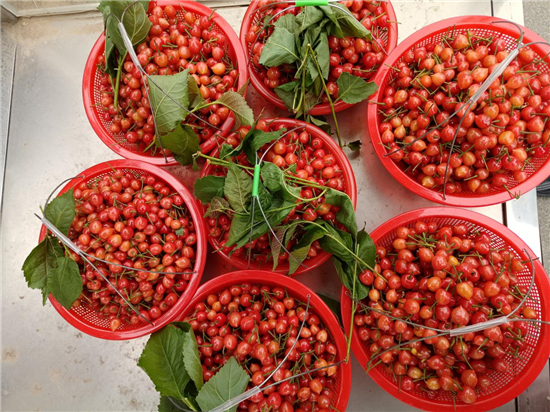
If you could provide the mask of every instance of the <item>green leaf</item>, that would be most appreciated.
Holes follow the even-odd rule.
[[[338,99],[350,104],[354,104],[367,99],[379,88],[374,82],[367,82],[363,79],[346,72],[344,72],[337,81],[338,89],[339,87]]]
[[[296,21],[296,16],[290,13],[282,15],[275,23],[274,26],[284,28],[293,34],[296,34],[298,27]]]
[[[83,289],[82,284],[82,278],[80,274],[80,270],[77,263],[73,260],[64,256],[60,256],[57,260],[57,265],[51,272],[47,278],[47,291],[52,294],[55,299],[64,307],[70,311],[73,302],[81,295]]]
[[[274,263],[273,270],[275,270],[278,265],[278,261],[280,253],[282,249],[282,245],[287,246],[292,239],[293,236],[298,227],[301,225],[301,221],[295,221],[285,226],[281,226],[275,229],[276,237],[271,237],[271,250]]]
[[[236,121],[236,127],[242,125],[251,126],[254,122],[254,114],[252,110],[248,105],[244,97],[240,94],[236,92],[232,91],[228,91],[223,94],[216,102],[228,108],[235,115]]]
[[[256,129],[247,134],[243,140],[243,149],[248,159],[251,164],[256,164],[256,155],[257,151],[265,145],[279,139],[284,132],[286,132],[286,129],[277,130],[279,131],[266,132]]]
[[[333,257],[333,263],[338,275],[341,282],[350,292],[354,298],[354,300],[362,300],[368,296],[369,288],[358,280],[358,275],[348,263],[342,261],[336,257]],[[352,293],[354,286],[354,278],[355,280],[355,294]]]
[[[320,38],[321,33],[326,32],[325,26],[327,22],[327,19],[321,21],[316,24],[311,26],[303,33],[303,37],[301,45],[302,60],[305,55],[309,45],[313,48],[317,45]],[[305,70],[306,65],[303,69]]]
[[[185,397],[183,401],[173,397],[167,396],[161,396],[160,401],[158,407],[158,412],[179,412],[189,410],[195,411],[199,411],[201,409],[196,402],[195,399],[198,394],[198,390],[194,386],[193,384],[189,384],[186,389],[184,393]]]
[[[211,202],[214,197],[223,197],[224,195],[225,177],[215,176],[206,176],[196,180],[194,187],[195,195],[202,203],[207,204]]]
[[[30,253],[23,264],[22,268],[26,280],[29,287],[33,289],[41,289],[43,296],[43,304],[45,304],[48,295],[47,286],[47,280],[57,265],[58,258],[63,257],[65,253],[57,240],[48,234],[45,239],[40,242]]]
[[[351,234],[335,228],[323,220],[322,222],[318,222],[326,229],[326,234],[323,238],[319,240],[322,248],[326,251],[334,255],[344,261],[349,262],[356,260],[351,252],[353,247],[353,240]]]
[[[339,207],[339,211],[335,215],[339,223],[343,224],[353,237],[357,237],[357,225],[355,211],[351,199],[346,193],[329,188],[325,196],[325,202],[331,205]]]
[[[261,55],[259,63],[268,67],[275,67],[284,64],[290,64],[300,59],[297,54],[294,34],[283,27],[275,27],[273,32],[266,42]]]
[[[112,42],[110,34],[106,29],[105,38],[105,72],[112,77],[116,76],[117,61],[116,50],[114,43]],[[105,26],[108,18],[111,13],[111,9],[108,1],[102,1],[98,7],[98,9],[102,12],[104,24]]]
[[[332,133],[331,127],[329,123],[322,119],[317,117],[310,116],[309,121],[310,119],[311,123],[325,131],[329,136],[333,134]]]
[[[301,12],[296,16],[297,29],[297,33],[300,33],[306,30],[310,27],[312,27],[324,18],[324,13],[318,8],[314,6],[309,6],[307,7],[303,7]]]
[[[282,84],[275,89],[276,90],[281,90],[290,92],[295,90],[299,83],[298,81],[293,81]]]
[[[327,34],[323,32],[320,34],[318,43],[314,50],[315,52],[315,57],[322,71],[323,78],[328,79],[330,68],[330,51],[328,43],[328,39]],[[314,81],[319,75],[316,64],[311,58],[308,62],[308,70]]]
[[[320,294],[317,295],[323,300],[323,301],[331,310],[337,318],[340,323],[341,324],[342,324],[341,313],[341,306],[340,302],[334,299],[324,295]]]
[[[173,325],[169,325],[159,331],[154,333],[149,339],[144,349],[138,362],[138,366],[144,370],[155,385],[157,391],[164,396],[171,396],[181,400],[185,399],[184,390],[190,380],[190,378],[185,368],[184,361],[182,353],[184,341],[184,332]]]
[[[187,76],[187,80],[188,104],[188,108],[194,108],[202,104],[204,100],[200,92],[199,87],[194,76]]]
[[[233,156],[235,151],[236,151],[236,148],[234,148],[230,145],[226,143],[223,143],[219,154],[219,159],[223,160],[227,158],[228,159]],[[236,152],[235,155],[237,154]]]
[[[268,224],[262,215],[261,219],[256,216],[252,223],[250,215],[235,215],[231,225],[230,231],[228,235],[228,240],[225,245],[228,247],[234,244],[239,248],[247,244],[251,239],[253,240],[269,232],[269,227],[276,228],[288,215],[295,206],[295,202],[288,202],[278,197],[274,197],[271,205],[268,210],[264,210]]]
[[[193,155],[200,150],[199,141],[198,137],[194,131],[190,126],[178,123],[173,131],[160,136],[160,140],[163,148],[172,151],[176,160],[180,165],[190,165],[193,161]]]
[[[274,164],[270,162],[264,162],[261,168],[261,174],[262,180],[268,189],[273,192],[281,192],[283,199],[293,202],[299,197],[301,190],[299,187],[294,187],[287,184],[282,170]]]
[[[279,256],[282,249],[281,245],[283,244],[286,233],[288,229],[287,225],[282,227],[275,228],[275,236],[272,236],[270,244],[271,248],[271,252],[273,261],[273,272],[277,268]]]
[[[368,233],[363,229],[358,233],[357,239],[358,247],[357,254],[361,259],[364,262],[372,269],[376,264],[375,260],[376,254],[376,247],[372,239]],[[367,269],[367,267],[362,267],[361,270],[363,271]]]
[[[196,400],[201,408],[206,411],[210,410],[239,395],[245,391],[249,381],[249,376],[237,362],[234,357],[230,357],[226,364],[207,382],[204,385],[197,396]],[[233,412],[237,411],[237,405],[228,411]]]
[[[252,178],[234,163],[230,162],[228,167],[228,171],[224,187],[224,194],[229,203],[236,212],[247,212],[252,194]]]
[[[237,93],[244,97],[245,97],[247,89],[250,83],[250,79],[247,79],[245,83],[237,90]]]
[[[334,4],[333,7],[325,6],[320,7],[327,16],[333,23],[328,31],[328,35],[333,35],[339,38],[350,37],[357,37],[371,39],[372,37],[370,32],[356,19],[352,15],[347,8],[338,4]]]
[[[151,107],[155,116],[155,120],[157,128],[160,134],[165,134],[170,132],[185,119],[186,115],[185,108],[189,104],[188,95],[188,84],[187,80],[188,74],[188,70],[169,76],[153,75],[149,77],[149,89],[151,101]]]
[[[76,214],[75,209],[75,204],[73,192],[73,188],[63,194],[55,198],[46,206],[45,213],[45,218],[64,234],[68,235],[71,224]]]
[[[134,46],[143,41],[147,36],[152,25],[147,15],[146,2],[138,2],[133,5],[134,1],[128,0],[119,0],[115,1],[101,2],[106,4],[104,7],[109,6],[110,12],[115,16],[108,16],[106,24],[106,32],[118,50],[120,54],[124,54],[127,50],[118,26],[118,21],[121,20],[124,12],[123,23],[128,36]]]
[[[305,113],[307,113],[314,107],[319,103],[319,96],[309,92],[305,93],[305,98],[303,106],[304,106]]]
[[[233,217],[228,235],[228,239],[224,245],[226,247],[230,247],[236,244],[243,239],[245,239],[244,244],[248,243],[249,239],[251,224],[251,219],[250,215],[244,215],[238,214],[233,216]]]
[[[289,274],[293,274],[297,270],[300,265],[306,258],[313,242],[322,238],[325,236],[326,232],[323,228],[318,226],[311,225],[306,227],[305,231],[301,238],[299,242],[291,252],[291,256],[289,256]]]
[[[267,133],[262,131],[255,128],[255,124],[253,124],[250,130],[241,141],[238,146],[234,148],[231,146],[225,143],[222,144],[222,148],[220,152],[220,159],[228,159],[235,156],[239,155],[244,150],[251,164],[255,164],[256,160],[255,154],[257,150],[250,147],[250,143],[257,135]],[[274,136],[280,136],[280,132],[269,132],[266,134],[270,134]]]
[[[161,396],[160,401],[158,407],[158,412],[180,412],[184,410],[188,409],[188,406],[182,401],[173,397]]]
[[[258,203],[256,200],[255,209],[255,218],[263,219],[263,214],[262,216],[261,210],[266,211],[271,207],[273,201],[273,197],[271,193],[266,189],[264,185],[260,182],[258,189],[258,198],[261,209],[258,207]]]
[[[277,192],[283,189],[285,184],[284,181],[284,176],[282,170],[277,166],[271,162],[264,162],[261,168],[261,174],[262,180],[268,189],[273,192]]]
[[[221,214],[225,212],[230,209],[229,203],[223,198],[215,196],[211,200],[208,208],[204,216],[205,217],[212,217],[217,218]]]
[[[295,206],[295,201],[289,202],[278,197],[274,197],[270,208],[264,211],[265,214],[266,219],[262,217],[262,219],[255,218],[252,230],[252,241],[269,232],[269,227],[276,228],[285,219]],[[237,248],[245,245],[249,240],[249,235],[235,244]],[[248,230],[250,230],[250,221],[249,223]],[[265,222],[267,218],[269,225]]]
[[[297,81],[292,81],[294,82],[289,82],[277,87],[274,90],[277,95],[283,102],[287,108],[289,110],[294,113],[296,109],[294,105],[299,102],[295,98],[295,88],[299,86]],[[292,85],[292,89],[286,91],[287,85]]]
[[[357,140],[352,142],[351,142],[346,145],[352,152],[355,152],[360,150],[362,145],[362,141],[361,140]]]
[[[204,383],[200,357],[196,340],[195,335],[189,324],[188,330],[184,332],[183,351],[183,358],[186,371],[198,390],[200,390]]]

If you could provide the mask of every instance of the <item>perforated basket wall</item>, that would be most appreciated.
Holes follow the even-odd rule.
[[[198,210],[192,194],[187,189],[183,184],[170,174],[155,166],[143,162],[126,160],[115,160],[97,165],[80,173],[78,177],[72,180],[60,191],[60,195],[79,185],[84,181],[91,187],[106,175],[110,175],[117,170],[122,170],[133,175],[137,178],[141,176],[152,176],[165,183],[177,192],[184,199],[184,203],[188,210],[189,215],[196,227],[197,242],[195,263],[192,269],[193,273],[187,287],[182,293],[176,304],[150,325],[144,321],[137,325],[122,323],[120,329],[114,332],[109,328],[109,321],[90,308],[79,307],[68,310],[63,307],[50,295],[50,301],[57,311],[72,325],[83,332],[98,338],[113,340],[124,340],[136,338],[152,333],[161,328],[178,316],[194,295],[199,285],[203,273],[206,257],[206,239],[202,216]],[[44,238],[47,232],[46,227],[42,226],[40,240]]]
[[[331,310],[320,297],[307,287],[293,279],[286,276],[266,271],[256,270],[243,270],[243,271],[228,273],[217,277],[207,282],[200,287],[191,303],[187,307],[178,320],[183,321],[193,313],[197,304],[206,300],[207,296],[214,293],[218,293],[231,286],[246,283],[264,285],[271,287],[281,287],[286,289],[289,296],[306,303],[310,295],[310,313],[315,313],[325,326],[337,348],[336,362],[345,359],[347,349],[345,337],[335,316]],[[335,379],[335,390],[330,403],[336,410],[345,412],[351,391],[351,363],[343,363],[338,366],[337,375]]]
[[[260,77],[260,71],[255,65],[251,63],[252,45],[247,43],[245,38],[252,25],[264,26],[262,20],[265,16],[265,12],[269,8],[259,8],[259,1],[252,1],[243,19],[240,34],[241,44],[245,54],[249,68],[251,82],[255,89],[268,101],[272,104],[282,109],[287,109],[282,100],[269,88],[265,85]],[[384,50],[389,55],[396,46],[398,39],[398,27],[396,15],[390,0],[381,2],[381,6],[387,14],[390,22],[388,28],[380,31],[380,36]],[[323,115],[330,114],[331,110],[329,104],[319,104],[309,111],[311,115]],[[353,106],[342,101],[339,101],[334,104],[335,111],[338,112]]]
[[[145,153],[135,144],[129,143],[125,138],[123,132],[115,135],[110,130],[113,121],[105,118],[101,103],[100,78],[100,73],[97,66],[99,57],[104,54],[105,42],[105,37],[102,33],[92,48],[85,67],[83,82],[83,97],[86,114],[93,128],[103,142],[113,151],[125,158],[139,160],[158,165],[165,166],[178,164],[171,155],[166,161],[161,150],[157,150],[155,154]],[[172,5],[176,8],[178,18],[183,19],[184,12],[192,12],[196,17],[205,16],[212,16],[213,29],[226,35],[227,41],[224,47],[227,55],[239,73],[236,84],[238,90],[245,85],[248,79],[248,71],[244,54],[237,36],[231,27],[218,13],[203,5],[194,1],[159,0],[150,2],[150,10],[157,5],[161,6]],[[235,124],[234,114],[230,115],[220,126],[216,134],[221,139],[228,134]],[[201,143],[201,150],[206,154],[218,145],[215,140],[209,140]]]
[[[378,91],[371,97],[372,101],[378,102],[382,100],[384,92],[393,79],[397,76],[397,72],[388,66],[396,67],[402,60],[407,51],[431,44],[436,44],[441,40],[443,35],[451,36],[468,32],[481,37],[495,37],[503,40],[508,51],[516,48],[520,33],[514,24],[492,23],[501,20],[493,17],[481,16],[466,16],[448,19],[430,25],[415,33],[403,41],[390,55],[385,62],[386,66],[380,69],[374,81],[379,85]],[[466,207],[491,205],[508,201],[513,197],[503,188],[499,189],[493,188],[488,194],[478,194],[470,191],[465,184],[461,193],[449,194],[443,199],[442,191],[429,189],[424,187],[414,179],[406,175],[400,167],[390,158],[385,156],[389,151],[382,145],[379,127],[383,119],[379,111],[379,105],[370,103],[368,107],[368,127],[370,138],[378,156],[388,171],[403,185],[424,198],[443,204]],[[529,177],[526,181],[518,184],[509,173],[508,189],[515,194],[524,194],[538,185],[550,174],[550,152],[545,157],[530,159],[532,166],[525,169]],[[539,58],[544,58],[545,62],[550,63],[550,47],[541,44],[531,46]],[[524,44],[536,41],[546,41],[527,28],[520,26],[524,32]],[[550,72],[550,66],[541,64],[539,69],[543,72]]]
[[[526,345],[518,358],[508,354],[505,358],[511,366],[508,373],[499,373],[492,370],[486,374],[491,380],[491,385],[487,390],[479,391],[476,403],[472,405],[463,404],[450,393],[440,390],[436,397],[428,397],[426,392],[420,391],[407,392],[399,389],[399,384],[392,372],[387,370],[385,366],[379,365],[370,372],[370,376],[383,388],[399,399],[416,407],[427,410],[455,410],[454,408],[470,411],[482,411],[495,408],[511,400],[525,390],[539,374],[550,353],[550,327],[546,326],[539,327],[534,323],[528,323],[528,333],[525,341]],[[371,235],[376,245],[390,247],[396,236],[396,229],[402,226],[411,228],[416,221],[436,222],[439,226],[465,224],[471,229],[488,235],[492,239],[491,248],[499,250],[507,250],[524,261],[536,257],[526,244],[502,224],[477,213],[465,210],[452,208],[427,208],[406,213],[389,220],[373,231]],[[550,291],[548,277],[538,259],[534,262],[535,274],[535,284],[525,305],[536,310],[542,320],[550,320],[550,302],[548,298]],[[365,368],[369,358],[369,350],[366,344],[357,338],[357,333],[354,333],[353,350],[361,365]],[[518,285],[529,287],[532,277],[531,267],[528,262],[523,272],[518,274]],[[345,327],[349,328],[346,318],[350,320],[351,302],[342,290],[342,312]]]
[[[354,173],[347,157],[343,151],[334,140],[323,131],[314,125],[295,119],[278,118],[276,119],[263,119],[269,124],[275,127],[281,125],[290,130],[298,127],[300,128],[297,132],[305,130],[313,137],[319,137],[323,142],[324,148],[329,150],[335,157],[337,162],[342,169],[345,183],[345,191],[350,198],[355,209],[357,201],[357,187]],[[244,270],[247,269],[257,269],[272,270],[273,262],[269,261],[263,266],[253,260],[249,268],[247,258],[231,256],[223,252],[222,245],[213,236],[208,236],[208,240],[216,252],[233,267]],[[307,267],[300,265],[293,275],[294,276],[310,271],[324,263],[330,258],[331,254],[320,250],[317,256],[307,259],[304,263]],[[201,172],[201,177],[215,173],[219,168],[206,162]],[[281,262],[273,272],[284,274],[289,272],[289,265],[288,260],[285,262]],[[197,201],[198,206],[202,212],[203,217],[206,209],[199,200]],[[215,157],[220,156],[217,150],[211,154]],[[205,223],[205,227],[208,227],[207,218],[204,218]]]

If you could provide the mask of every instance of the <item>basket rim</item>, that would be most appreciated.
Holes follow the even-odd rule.
[[[119,144],[100,122],[100,115],[94,106],[94,98],[95,88],[94,83],[97,70],[96,63],[99,56],[104,52],[105,42],[105,33],[102,32],[92,48],[85,65],[82,83],[82,95],[85,112],[92,128],[101,141],[115,153],[127,159],[142,161],[159,166],[171,166],[179,164],[173,156],[162,157],[152,156],[128,149]],[[178,7],[183,7],[187,10],[197,14],[210,16],[221,29],[226,36],[229,44],[229,48],[233,49],[239,73],[237,80],[237,90],[245,86],[248,81],[249,74],[245,55],[238,37],[234,30],[224,18],[215,11],[204,5],[194,1],[186,0],[157,0],[150,5],[164,6],[171,5]],[[235,124],[235,116],[231,113],[221,126],[217,136],[224,137],[231,131]],[[218,144],[215,136],[200,144],[202,152],[208,153]]]
[[[318,137],[322,140],[324,144],[329,146],[332,154],[334,154],[343,170],[343,175],[347,177],[347,189],[345,192],[350,198],[355,210],[357,205],[357,186],[354,173],[348,159],[343,151],[334,140],[318,127],[300,120],[285,118],[266,118],[265,120],[268,124],[291,126],[303,128],[313,136]],[[231,257],[224,253],[220,247],[219,242],[208,235],[207,240],[215,251],[229,264],[241,270],[245,270],[249,269],[247,260],[242,258],[233,256]],[[307,260],[308,264],[306,269],[301,264],[292,276],[296,276],[314,269],[320,266],[328,260],[332,255],[322,250],[318,255]],[[289,265],[287,261],[278,265],[273,273],[286,274],[288,271]],[[212,164],[206,163],[201,171],[200,178],[209,174],[214,167]],[[197,205],[203,216],[206,211],[201,201],[197,200]],[[218,149],[214,150],[212,156],[217,157],[219,153]],[[204,217],[205,227],[207,227],[207,221]]]
[[[273,105],[280,109],[288,110],[283,101],[272,91],[267,88],[253,69],[249,69],[249,77],[251,83],[261,96]],[[387,55],[386,59],[396,47],[398,42],[398,27],[396,14],[390,0],[382,1],[381,7],[385,8],[389,19],[393,23],[389,23],[388,36],[388,44],[386,48]],[[247,67],[252,63],[248,52],[248,46],[245,38],[253,20],[253,15],[257,10],[259,5],[258,1],[252,1],[248,7],[242,22],[240,33],[240,41],[245,56]],[[309,113],[314,116],[331,114],[331,109],[329,103],[322,103],[313,107]],[[334,104],[335,112],[340,112],[354,106],[354,104],[349,104],[340,100]],[[373,77],[370,81],[375,81]]]
[[[498,192],[480,196],[461,196],[454,194],[447,194],[444,200],[442,193],[424,187],[419,183],[405,174],[390,157],[385,157],[387,152],[381,143],[381,137],[379,131],[378,108],[376,104],[367,103],[368,134],[377,156],[387,171],[402,185],[416,194],[428,200],[444,205],[466,207],[478,207],[504,203],[512,199],[507,191]],[[444,31],[453,26],[458,29],[469,28],[482,28],[516,37],[518,33],[514,25],[500,24],[496,25],[492,22],[506,20],[490,16],[469,15],[445,19],[429,25],[417,31],[399,44],[387,58],[384,65],[378,72],[374,79],[375,83],[379,85],[384,84],[390,73],[391,67],[407,51],[420,42]],[[516,193],[525,194],[543,182],[550,174],[550,155],[543,165],[532,175],[512,189]],[[545,41],[542,37],[526,27],[520,25],[524,33],[524,43],[535,41]],[[537,44],[530,47],[542,56],[550,51],[550,47]],[[369,99],[376,102],[381,100],[382,94],[386,87],[380,87]],[[550,64],[550,56],[546,56],[545,60]]]
[[[128,169],[139,170],[159,178],[167,184],[183,198],[196,227],[197,241],[195,264],[193,270],[197,272],[188,283],[187,287],[178,300],[176,304],[155,321],[154,325],[146,324],[140,327],[128,330],[114,331],[91,324],[85,321],[71,310],[67,310],[50,294],[49,299],[56,310],[67,322],[80,331],[97,338],[108,340],[127,340],[142,337],[159,330],[177,317],[193,297],[201,281],[206,261],[207,252],[206,233],[203,220],[192,193],[175,177],[167,171],[148,163],[134,160],[119,159],[101,163],[84,170],[79,176],[71,180],[59,191],[58,196],[95,176],[117,169]],[[41,226],[39,241],[43,240],[47,232],[46,226]]]
[[[321,319],[330,332],[338,351],[337,359],[341,360],[345,358],[346,350],[346,340],[341,327],[335,315],[322,299],[308,287],[297,281],[287,276],[263,270],[243,270],[228,273],[215,277],[200,286],[193,299],[182,312],[178,320],[183,321],[187,315],[193,311],[196,304],[204,300],[208,295],[237,283],[257,283],[261,285],[276,286],[282,287],[291,292],[293,297],[305,302],[310,294],[310,306]],[[337,409],[345,412],[351,392],[352,370],[350,361],[338,365],[342,368],[340,388],[338,394]]]
[[[473,404],[457,403],[455,408],[452,404],[441,403],[427,398],[422,398],[406,391],[399,391],[397,385],[386,377],[377,366],[369,372],[370,377],[382,388],[391,395],[405,403],[423,410],[452,412],[457,411],[486,411],[502,405],[517,397],[538,377],[550,355],[550,345],[544,345],[550,338],[550,330],[542,328],[537,345],[532,357],[520,373],[521,379],[517,379],[513,385],[508,385],[499,391],[479,399]],[[422,219],[426,220],[445,217],[463,220],[483,227],[497,235],[513,247],[516,252],[526,258],[536,256],[526,243],[507,227],[491,218],[474,211],[450,207],[431,207],[423,209],[419,209],[403,213],[387,221],[375,229],[371,234],[374,243],[397,227]],[[541,297],[545,294],[541,291],[550,292],[550,282],[543,266],[539,260],[534,260],[535,274],[535,283]],[[346,333],[350,333],[351,311],[352,300],[346,294],[346,287],[341,288],[341,313]],[[352,336],[352,350],[364,370],[369,359],[363,344],[356,333]],[[550,298],[545,301],[541,300],[541,311],[550,315]],[[523,253],[524,248],[528,254]]]

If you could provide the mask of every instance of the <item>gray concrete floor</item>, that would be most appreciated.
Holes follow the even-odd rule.
[[[547,21],[550,21],[550,0],[545,0],[539,1],[525,0],[523,4],[525,25],[546,39],[550,41],[550,26]],[[538,210],[542,250],[543,258],[546,270],[550,273],[550,197],[546,197],[538,196]]]
[[[550,26],[547,21],[550,21],[550,0],[524,0],[523,5],[525,26],[531,29],[547,40],[550,40]]]

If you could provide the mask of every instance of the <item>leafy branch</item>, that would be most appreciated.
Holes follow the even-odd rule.
[[[341,75],[336,82],[339,89],[338,98],[333,100],[327,87],[330,70],[330,50],[327,36],[342,38],[351,36],[361,38],[372,39],[371,33],[348,12],[339,7],[318,6],[309,6],[303,8],[298,15],[286,14],[279,18],[273,25],[273,31],[264,46],[259,63],[267,67],[275,67],[285,64],[293,64],[296,68],[293,80],[275,88],[275,92],[289,110],[299,117],[303,116],[307,121],[322,127],[327,126],[326,122],[315,118],[309,114],[310,110],[322,101],[322,97],[326,96],[336,128],[336,133],[341,147],[342,143],[334,106],[339,100],[352,105],[365,100],[377,90],[376,84],[372,82],[367,83],[362,78],[346,72]]]
[[[72,304],[82,294],[82,280],[79,267],[68,252],[60,244],[57,238],[48,233],[45,237],[30,253],[23,264],[22,269],[28,286],[33,289],[42,290],[43,302],[44,306],[50,292],[58,302],[67,309],[70,309]],[[46,207],[44,212],[45,216],[58,230],[67,235],[76,213],[73,189],[52,200]]]

